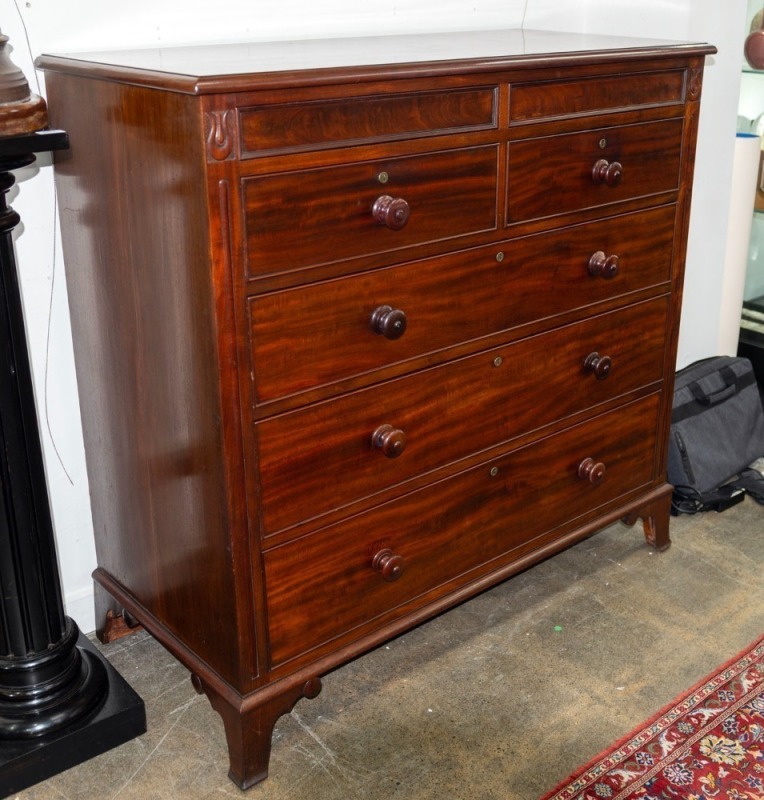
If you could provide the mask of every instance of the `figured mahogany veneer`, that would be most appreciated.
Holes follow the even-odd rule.
[[[511,124],[519,124],[558,117],[568,117],[637,109],[641,107],[672,106],[681,106],[685,100],[686,74],[684,70],[678,69],[673,71],[641,72],[637,75],[609,75],[565,81],[561,80],[555,81],[554,91],[547,91],[544,82],[524,83],[513,84],[510,114]]]
[[[618,519],[643,522],[646,539],[659,550],[668,547],[670,488],[665,479],[666,451],[703,62],[712,47],[507,31],[378,39],[173,49],[95,56],[43,56],[51,123],[68,131],[72,149],[56,159],[57,183],[98,560],[99,616],[121,607],[181,660],[224,721],[234,782],[244,788],[266,777],[274,723],[300,699],[317,696],[324,673]]]
[[[269,602],[269,635],[271,660],[275,665],[336,640],[336,647],[390,620],[412,611],[448,590],[513,560],[577,527],[615,498],[623,500],[651,483],[655,458],[658,395],[651,396],[606,414],[442,481],[438,481],[396,502],[383,503],[364,515],[352,517],[266,552],[265,565]],[[391,587],[375,573],[372,562],[375,552],[386,547],[401,557],[404,576]],[[607,478],[599,481],[579,465],[587,457],[607,465]]]
[[[398,494],[409,489],[408,480],[437,469],[453,469],[453,463],[506,444],[509,440],[583,411],[588,414],[602,404],[661,382],[668,308],[665,296],[460,359],[260,421],[257,425],[263,534],[267,535],[354,502],[368,503],[367,497],[395,486]],[[405,433],[405,453],[402,446],[392,462],[376,456],[376,430],[385,423]],[[607,380],[597,380],[589,365],[592,350],[605,350],[613,371]]]
[[[509,191],[507,216],[510,223],[622,202],[638,197],[646,197],[677,191],[679,184],[683,120],[677,119],[558,135],[551,138],[544,136],[515,142],[509,147],[508,179]],[[554,195],[554,203],[549,202],[550,193]]]
[[[255,401],[258,405],[329,384],[323,393],[338,391],[351,380],[356,385],[377,380],[377,370],[411,360],[415,367],[454,356],[454,347],[474,351],[546,326],[546,318],[557,315],[561,321],[585,316],[612,303],[628,303],[629,295],[669,291],[677,206],[671,205],[597,222],[573,226],[547,234],[521,237],[512,241],[333,280],[249,297],[250,344],[255,365]],[[397,336],[375,336],[386,312],[379,309],[395,309],[405,314],[405,330]]]
[[[478,87],[472,89],[385,95],[329,101],[308,101],[240,109],[239,113],[243,158],[352,144],[492,128],[496,127],[497,91],[495,87]]]
[[[492,231],[497,227],[498,146],[450,150],[392,159],[386,158],[295,173],[289,172],[245,178],[242,182],[247,231],[248,267],[252,276],[319,265],[326,262],[360,257],[370,253],[388,253],[416,244],[437,241],[475,232]],[[398,260],[391,253],[389,261]]]

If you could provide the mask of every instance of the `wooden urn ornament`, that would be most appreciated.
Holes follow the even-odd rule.
[[[46,102],[31,92],[22,72],[12,63],[7,52],[8,37],[0,33],[0,797],[6,797],[145,732],[145,711],[142,701],[79,630],[75,622],[65,615],[35,402],[12,233],[21,219],[7,204],[6,194],[16,181],[12,171],[33,164],[37,153],[69,148],[67,132],[49,129]]]
[[[755,15],[752,21],[751,30],[744,43],[744,55],[749,65],[754,69],[759,70],[764,69],[764,9]]]
[[[26,78],[10,59],[7,49],[8,37],[0,32],[0,136],[4,137],[34,132],[42,130],[48,126],[47,109],[44,99],[39,96],[31,93]]]

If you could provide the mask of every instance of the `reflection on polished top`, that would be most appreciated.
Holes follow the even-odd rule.
[[[434,62],[453,66],[455,62],[474,62],[473,69],[500,69],[530,59],[547,62],[564,61],[574,52],[580,64],[582,53],[595,60],[616,52],[623,58],[642,56],[651,51],[659,54],[669,48],[709,54],[716,51],[712,46],[643,38],[515,29],[348,38],[238,43],[139,49],[126,51],[107,51],[56,56],[42,55],[36,66],[50,70],[66,61],[66,72],[76,72],[76,61],[101,64],[114,77],[130,75],[130,82],[154,85],[156,73],[175,76],[174,89],[196,93],[219,91],[223,83],[230,90],[233,76],[269,75],[272,81],[275,73],[282,73],[289,83],[321,83],[327,76],[320,71],[368,67],[373,74],[381,75],[387,66],[399,74],[405,65]]]

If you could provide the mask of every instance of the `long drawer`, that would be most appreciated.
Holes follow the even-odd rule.
[[[495,245],[250,298],[248,302],[250,340],[254,359],[256,404],[261,404],[528,323],[668,282],[672,262],[675,207],[671,205]]]
[[[265,553],[265,567],[271,663],[276,666],[333,640],[347,641],[417,607],[510,560],[519,558],[576,526],[584,516],[653,481],[658,395],[652,395],[524,448]]]
[[[683,119],[629,125],[514,141],[509,146],[507,223],[512,223],[587,209],[678,190]]]
[[[307,170],[244,178],[242,182],[247,252],[247,271],[250,276],[278,273],[373,254],[393,252],[412,245],[451,239],[465,234],[494,230],[497,223],[498,145],[490,145]]]
[[[259,450],[263,531],[268,535],[492,447],[520,435],[660,380],[662,373],[668,301],[665,296],[430,369],[299,410],[272,417],[257,424]]]

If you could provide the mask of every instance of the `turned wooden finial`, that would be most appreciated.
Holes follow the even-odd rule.
[[[0,137],[21,135],[42,130],[48,127],[47,107],[43,98],[31,92],[27,81],[22,71],[13,63],[7,50],[8,37],[0,32]]]

